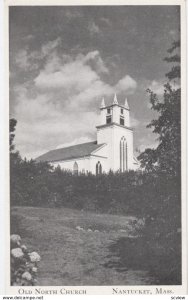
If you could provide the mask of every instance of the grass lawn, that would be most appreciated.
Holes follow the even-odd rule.
[[[134,242],[136,238],[132,236],[130,222],[133,217],[97,214],[64,208],[13,207],[11,210],[11,233],[20,234],[23,242],[29,250],[36,251],[41,255],[41,261],[39,266],[38,281],[38,285],[50,286],[75,285],[141,285],[152,284],[154,279],[148,272],[146,263],[142,265],[142,255],[139,250],[135,248]],[[124,259],[122,264],[121,258],[123,254]],[[144,256],[148,255],[145,252]],[[130,257],[132,261],[130,264]]]

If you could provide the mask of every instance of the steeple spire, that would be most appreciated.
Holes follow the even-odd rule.
[[[102,99],[100,108],[104,108],[105,106],[104,96]]]
[[[129,109],[128,101],[126,97],[125,100],[125,104],[124,105],[126,109]]]
[[[117,97],[115,92],[114,97],[113,104],[118,104],[118,102]]]

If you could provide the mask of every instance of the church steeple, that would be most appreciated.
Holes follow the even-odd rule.
[[[104,108],[105,106],[104,96],[102,99],[100,108]]]
[[[97,145],[104,144],[107,150],[107,155],[105,156],[107,163],[109,169],[113,170],[118,171],[118,170],[123,172],[130,169],[134,168],[133,153],[133,130],[130,125],[130,112],[128,102],[126,98],[121,102],[121,98],[117,99],[117,94],[114,94],[113,99],[111,95],[111,101],[110,105],[107,98],[105,106],[103,99],[102,100],[100,111],[100,122],[98,126],[96,126],[97,130]],[[101,156],[104,154],[101,152]]]
[[[125,101],[124,107],[127,109],[129,109],[129,107],[127,98],[126,96]]]
[[[98,126],[111,126],[111,124],[114,124],[126,127],[130,127],[130,121],[129,117],[130,111],[127,99],[126,97],[124,104],[118,103],[118,101],[117,96],[115,92],[113,102],[111,105],[106,105],[103,97],[100,108],[100,125]]]
[[[117,96],[115,92],[114,97],[113,104],[118,104]]]

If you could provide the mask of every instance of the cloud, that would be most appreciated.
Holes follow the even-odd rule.
[[[76,9],[73,10],[73,8],[69,9],[67,7],[62,10],[64,10],[64,14],[67,20],[68,18],[68,21],[73,21],[73,19],[79,18],[83,17],[83,13],[82,15],[81,11],[79,11]]]
[[[164,79],[159,80],[154,80],[150,83],[149,88],[150,89],[159,96],[162,96],[164,93],[165,89],[164,85],[166,82],[167,81]],[[171,85],[173,89],[177,89],[180,88],[180,84],[177,82],[172,82]]]
[[[99,20],[102,22],[102,23],[108,26],[111,26],[111,22],[110,19],[103,17]]]
[[[68,62],[63,63],[57,54],[51,56],[45,67],[34,80],[36,86],[40,91],[44,92],[51,91],[61,93],[66,99],[69,103],[70,107],[74,108],[79,107],[84,105],[88,105],[92,102],[98,97],[104,95],[108,95],[112,94],[116,91],[117,93],[126,92],[126,94],[131,94],[135,91],[137,84],[135,80],[128,75],[119,80],[119,81],[115,86],[111,86],[103,81],[100,76],[101,73],[108,73],[109,71],[105,65],[98,51],[87,52],[86,56],[82,54],[77,55],[75,59],[69,57]]]
[[[95,51],[90,52],[85,56],[84,61],[87,62],[96,62],[93,65],[94,69],[99,73],[109,73],[109,71],[104,62],[100,56],[100,55],[99,51],[95,50]]]
[[[61,44],[61,39],[59,36],[58,38],[52,41],[50,41],[42,46],[41,51],[43,55],[43,56],[47,56],[48,55],[54,50]]]
[[[49,150],[54,149],[59,145],[64,145],[84,142],[95,139],[95,127],[98,123],[98,112],[97,107],[99,107],[101,99],[104,96],[111,98],[115,91],[119,93],[124,92],[129,93],[133,93],[137,85],[136,81],[127,74],[114,85],[111,85],[103,80],[103,75],[109,75],[109,71],[98,50],[91,51],[85,54],[81,53],[74,55],[58,52],[61,42],[59,38],[42,46],[41,51],[28,53],[24,52],[22,54],[34,61],[38,61],[38,74],[34,76],[30,83],[26,82],[14,87],[15,100],[14,115],[18,122],[16,136],[16,146],[21,154],[29,158],[34,157]],[[137,126],[137,120],[133,119],[133,125]],[[30,63],[25,59],[24,67]]]
[[[83,54],[79,54],[75,59],[72,59],[71,56],[62,56],[61,58],[55,53],[49,57],[45,67],[34,80],[36,85],[40,89],[64,89],[68,90],[73,89],[76,93],[81,91],[96,81],[100,80],[99,73],[107,73],[108,70],[100,56],[98,51],[93,51],[88,53],[84,56]],[[67,62],[64,63],[65,59]]]
[[[27,42],[34,39],[34,35],[33,34],[29,34],[21,38],[23,39],[23,40]]]
[[[28,158],[35,157],[39,154],[50,150],[56,148],[56,146],[64,141],[71,141],[84,134],[86,136],[91,136],[91,134],[94,130],[97,120],[97,114],[92,111],[76,111],[70,110],[67,112],[68,106],[66,109],[62,109],[58,103],[53,102],[50,96],[38,94],[36,98],[28,98],[25,90],[20,91],[20,92],[15,111],[15,115],[18,121],[15,141],[17,149],[21,152],[22,155],[26,155]]]
[[[78,61],[74,62],[73,62],[63,65],[60,70],[53,72],[46,72],[46,70],[41,71],[39,75],[34,80],[37,87],[41,89],[64,89],[68,90],[73,89],[77,92],[78,92],[85,88],[90,84],[98,79],[98,76],[89,66],[85,65]]]
[[[129,94],[133,94],[135,90],[137,87],[137,83],[131,76],[127,75],[126,76],[119,80],[120,81],[116,84],[115,88],[117,92],[126,92],[127,96]]]
[[[100,30],[98,25],[96,24],[94,23],[96,22],[90,22],[88,26],[88,28],[90,35],[94,35],[100,33]]]
[[[48,42],[43,45],[42,46],[40,50],[36,51],[30,51],[27,48],[19,50],[15,55],[15,63],[17,67],[23,71],[31,71],[39,68],[42,60],[48,60],[51,55],[53,57],[56,52],[56,50],[61,44],[61,39],[59,38],[56,39]]]
[[[96,103],[96,100],[102,98],[102,95],[109,96],[113,94],[114,90],[110,85],[106,84],[102,81],[100,80],[96,80],[96,81],[81,92],[79,94],[75,94],[70,100],[69,104],[71,108],[86,107],[91,105],[95,100]]]
[[[173,29],[169,31],[169,35],[174,39],[178,39],[179,35],[179,31],[175,29],[173,31]]]
[[[146,133],[144,137],[140,138],[139,139],[139,147],[138,147],[140,152],[142,152],[146,149],[148,148],[152,149],[156,149],[157,145],[158,147],[159,141],[157,139],[157,135],[153,135],[150,131],[149,133]]]
[[[158,145],[158,143],[156,142],[152,143],[148,143],[148,142],[144,144],[140,144],[139,146],[139,150],[140,152],[144,152],[147,148],[152,149],[156,149]]]
[[[164,82],[163,80],[157,81],[158,80],[154,80],[150,83],[149,88],[150,89],[155,93],[158,95],[163,95],[164,93]]]
[[[23,50],[20,50],[17,54],[15,58],[15,61],[17,65],[19,68],[24,70],[28,68],[30,65],[30,63],[28,53],[26,49],[21,49]]]

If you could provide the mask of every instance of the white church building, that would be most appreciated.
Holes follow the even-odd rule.
[[[100,174],[104,172],[115,171],[124,172],[128,170],[135,170],[139,168],[139,163],[133,153],[133,130],[130,125],[130,111],[127,99],[125,101],[124,105],[119,104],[115,93],[112,105],[106,106],[103,98],[100,109],[100,123],[97,127],[97,139],[96,141],[80,144],[59,149],[52,150],[38,157],[35,161],[47,161],[55,167],[59,166],[63,169],[71,171],[74,173],[85,173]]]

